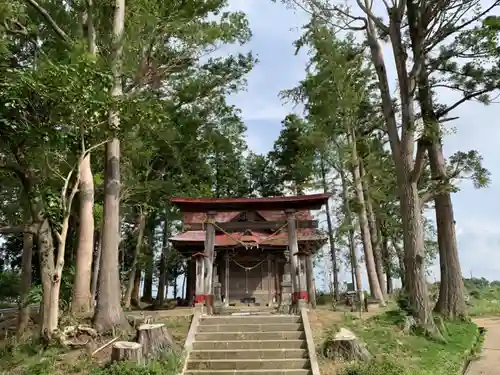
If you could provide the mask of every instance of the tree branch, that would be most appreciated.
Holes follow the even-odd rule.
[[[3,234],[15,234],[28,233],[36,235],[37,233],[38,226],[34,224],[30,224],[32,225],[28,225],[10,226],[8,225],[0,227],[0,235]]]
[[[485,89],[472,93],[466,95],[462,98],[453,104],[442,110],[437,112],[436,116],[438,119],[444,116],[465,102],[474,98],[492,91],[492,89]]]
[[[71,39],[63,30],[50,15],[46,9],[45,9],[36,2],[38,1],[32,0],[25,0],[28,4],[32,6],[46,21],[63,41],[69,44],[71,44]]]

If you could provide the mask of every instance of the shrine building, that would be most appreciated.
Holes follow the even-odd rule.
[[[226,307],[239,305],[252,306],[264,306],[284,311],[306,305],[310,299],[315,299],[315,284],[312,257],[326,242],[326,236],[319,231],[317,220],[313,220],[310,210],[319,210],[327,201],[332,194],[315,194],[310,195],[263,198],[199,198],[175,197],[170,200],[183,214],[183,231],[169,239],[176,250],[188,259],[187,276],[187,296],[189,303],[206,310],[211,314],[215,303]]]

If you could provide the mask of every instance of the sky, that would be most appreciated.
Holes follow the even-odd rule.
[[[247,141],[251,150],[258,153],[264,153],[270,150],[281,129],[281,122],[288,113],[298,111],[289,104],[283,102],[278,96],[281,90],[295,87],[304,76],[307,57],[303,55],[295,56],[293,42],[301,35],[300,27],[307,23],[308,15],[303,11],[292,11],[279,3],[274,3],[269,0],[230,0],[230,9],[244,11],[247,15],[253,34],[252,40],[244,46],[236,46],[229,49],[236,51],[251,51],[257,56],[259,63],[248,76],[248,85],[247,90],[230,97],[229,101],[242,110],[242,115],[247,127]],[[453,196],[458,243],[463,276],[484,277],[491,280],[500,279],[500,154],[499,150],[500,128],[495,122],[495,118],[500,115],[500,107],[494,103],[488,106],[475,103],[466,103],[450,114],[460,118],[452,123],[455,133],[444,138],[444,149],[446,158],[457,151],[478,150],[484,159],[484,165],[492,174],[491,183],[488,188],[477,190],[467,181],[461,184],[461,190]],[[388,71],[394,94],[396,86],[396,74],[390,44],[383,47]],[[445,104],[454,102],[457,96],[449,92],[441,92],[438,98]],[[384,10],[376,3],[375,12],[382,15]],[[435,277],[439,278],[438,266],[432,268]]]

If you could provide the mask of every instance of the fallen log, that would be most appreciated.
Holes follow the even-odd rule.
[[[114,343],[112,347],[111,360],[114,361],[132,361],[141,364],[144,358],[143,355],[142,346],[140,343],[124,341],[119,341]]]
[[[165,324],[158,323],[156,324],[141,324],[137,330],[136,341],[142,345],[142,352],[144,357],[148,357],[157,358],[162,356],[167,351],[179,351],[179,348],[173,339]]]

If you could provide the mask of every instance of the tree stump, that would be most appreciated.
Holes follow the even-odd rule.
[[[363,343],[357,338],[355,334],[345,328],[341,328],[340,331],[335,334],[333,338],[326,340],[323,346],[323,355],[330,359],[342,359],[346,361],[351,361],[355,360],[362,361],[366,361],[371,360],[372,356]]]
[[[119,341],[114,343],[112,347],[111,360],[114,361],[132,361],[140,364],[143,362],[143,358],[142,344],[135,342]]]
[[[142,345],[142,350],[143,356],[155,358],[160,357],[166,350],[179,351],[179,348],[173,339],[165,324],[158,323],[156,324],[141,324],[137,330],[136,341]]]

